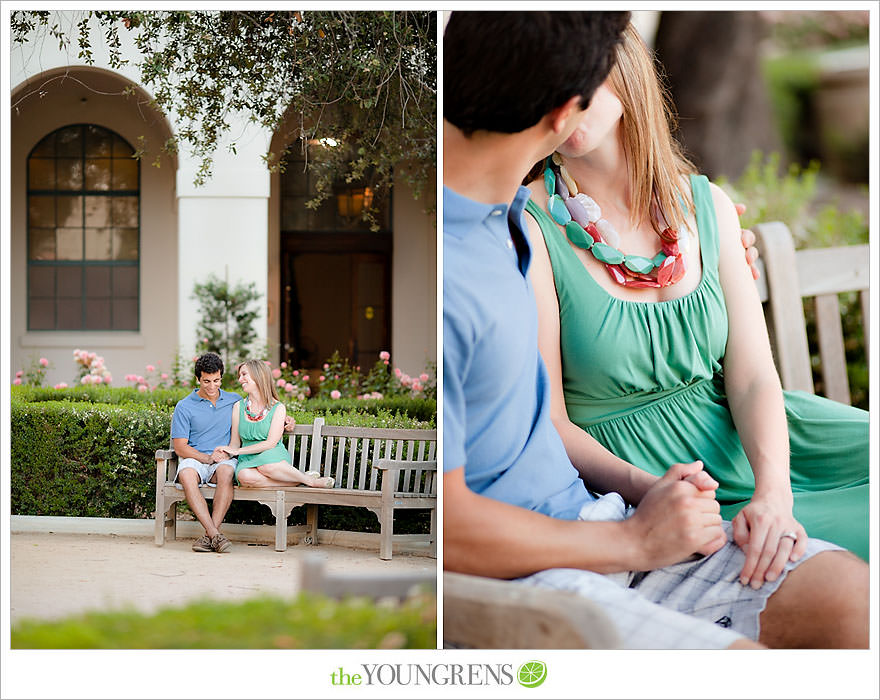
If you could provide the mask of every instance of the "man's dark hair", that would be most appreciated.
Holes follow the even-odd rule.
[[[574,96],[581,95],[581,110],[588,106],[594,92],[605,79],[614,62],[614,48],[630,18],[630,12],[535,12],[505,11],[485,12],[453,11],[444,32],[443,102],[445,119],[468,135],[477,130],[516,133],[535,125],[547,114]]]
[[[215,373],[219,371],[222,377],[224,366],[221,357],[212,351],[199,356],[195,362],[194,371],[196,379],[200,380],[202,373],[211,374]]]

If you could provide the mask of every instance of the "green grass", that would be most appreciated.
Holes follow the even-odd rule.
[[[432,594],[414,596],[399,605],[377,605],[363,598],[353,598],[337,601],[314,595],[303,594],[294,599],[271,597],[252,598],[240,603],[232,603],[203,600],[178,608],[167,608],[151,615],[133,611],[88,613],[53,622],[22,620],[14,625],[11,634],[11,649],[373,649],[436,648],[436,597]]]

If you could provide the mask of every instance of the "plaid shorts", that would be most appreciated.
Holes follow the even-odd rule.
[[[607,612],[619,635],[623,648],[644,649],[686,649],[725,648],[743,636],[757,641],[759,634],[759,618],[770,596],[776,591],[788,572],[821,551],[842,549],[835,544],[811,538],[805,554],[796,562],[788,562],[780,577],[756,590],[739,583],[739,576],[745,561],[745,554],[732,540],[730,522],[724,522],[729,542],[722,549],[710,556],[697,558],[649,572],[627,572],[605,575],[578,569],[551,569],[518,579],[520,583],[576,593],[587,597]],[[613,492],[585,505],[578,518],[582,520],[622,520],[633,514],[634,508],[627,508],[619,495]]]

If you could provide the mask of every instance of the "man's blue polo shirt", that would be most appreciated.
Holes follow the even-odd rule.
[[[520,188],[511,206],[474,202],[444,187],[443,310],[443,471],[465,466],[465,482],[475,493],[559,518],[575,519],[583,504],[592,498],[568,458],[562,442],[550,418],[550,390],[547,372],[538,352],[536,303],[527,274],[531,253],[522,223],[523,209],[530,191]]]
[[[199,396],[197,389],[177,403],[172,417],[171,438],[188,438],[189,445],[202,453],[209,454],[217,447],[229,444],[231,437],[232,406],[242,399],[240,395],[222,390],[215,404]]]

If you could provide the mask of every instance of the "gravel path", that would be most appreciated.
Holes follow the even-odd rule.
[[[151,611],[205,597],[222,600],[235,600],[261,594],[290,595],[296,592],[299,579],[299,562],[306,553],[313,553],[325,558],[327,573],[377,573],[434,572],[437,560],[425,556],[396,554],[391,561],[380,561],[375,551],[322,544],[318,547],[290,546],[286,552],[276,552],[272,546],[234,542],[230,552],[221,554],[191,552],[192,539],[179,539],[158,547],[148,537],[105,535],[16,533],[10,536],[10,613],[12,622],[24,618],[54,619],[85,611],[132,608]]]

